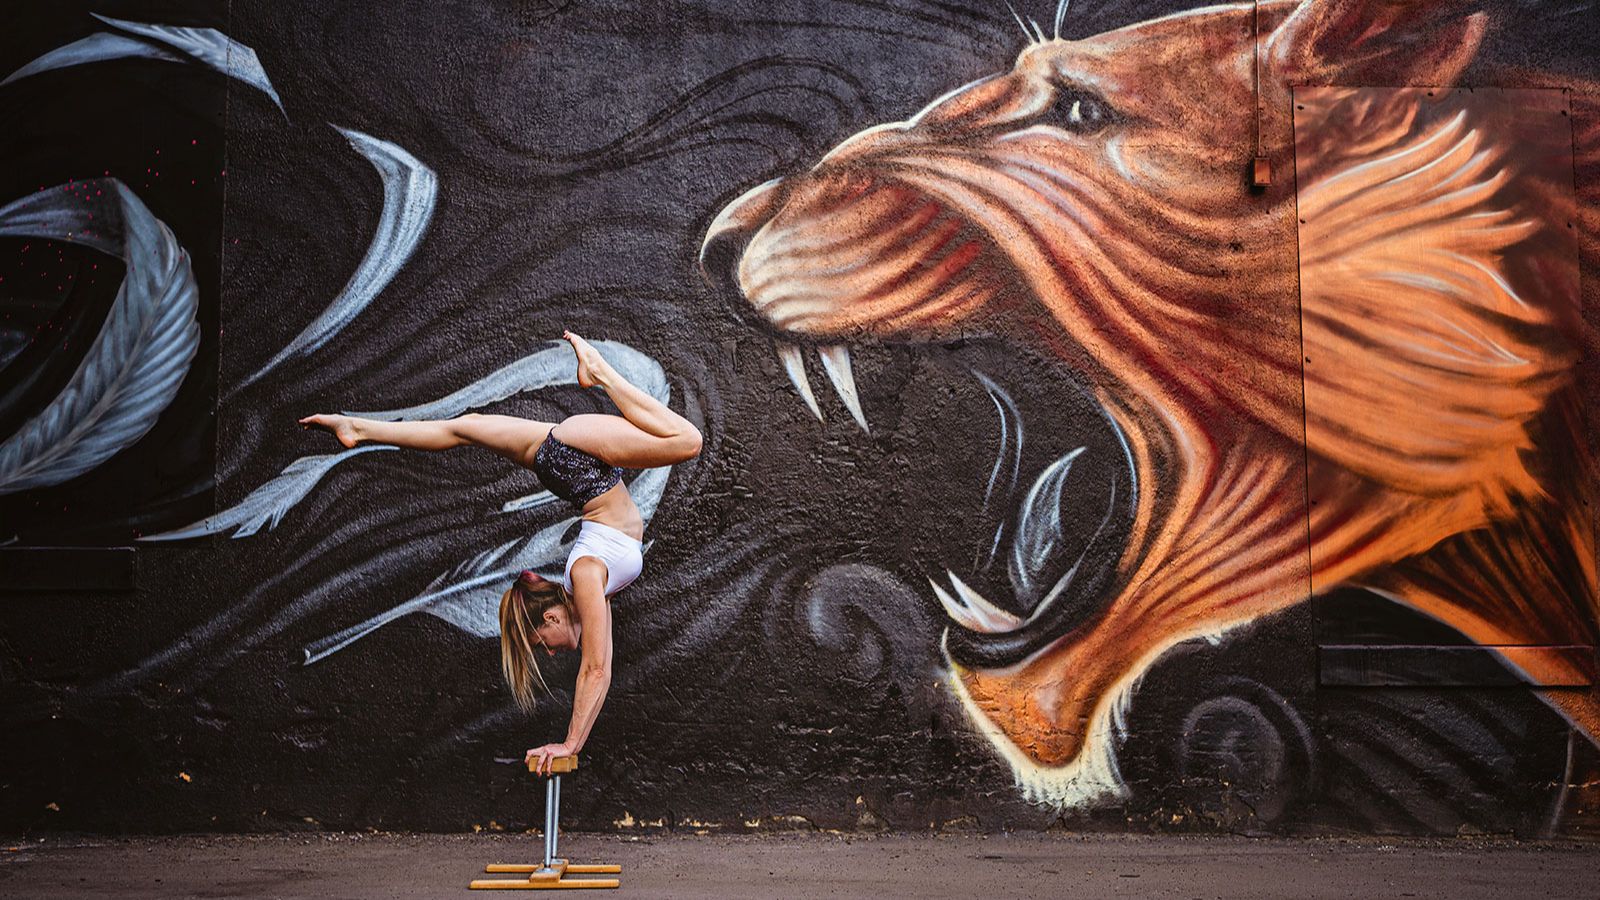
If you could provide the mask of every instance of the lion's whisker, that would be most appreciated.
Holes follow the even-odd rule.
[[[1028,40],[1031,45],[1034,41],[1034,37],[1029,31],[1027,26],[1018,12],[1011,4],[1010,0],[1006,0],[1006,5],[1018,26]]]

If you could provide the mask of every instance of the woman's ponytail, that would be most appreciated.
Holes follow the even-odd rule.
[[[502,672],[517,704],[525,712],[531,712],[535,706],[535,680],[546,694],[550,693],[534,657],[535,648],[543,643],[534,634],[545,610],[554,605],[566,603],[565,595],[559,586],[525,570],[502,596],[499,609]]]

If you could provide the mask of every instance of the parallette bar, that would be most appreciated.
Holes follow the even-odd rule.
[[[558,849],[560,802],[560,775],[576,771],[577,756],[550,758],[551,770],[547,773],[537,771],[536,762],[528,762],[529,771],[547,777],[545,785],[546,795],[543,859],[541,864],[514,864],[496,863],[485,866],[486,873],[526,875],[526,878],[476,879],[469,883],[469,888],[475,890],[607,889],[620,887],[620,880],[615,878],[569,878],[568,875],[615,875],[621,873],[621,866],[614,864],[572,864],[557,855]]]
[[[578,758],[575,754],[570,756],[554,757],[550,759],[550,774],[563,774],[575,771],[578,766]],[[527,763],[528,771],[542,775],[546,774],[537,771],[538,760],[530,759]]]

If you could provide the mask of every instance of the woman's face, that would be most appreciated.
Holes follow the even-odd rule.
[[[547,653],[552,656],[559,650],[577,649],[579,645],[576,624],[571,619],[566,608],[557,604],[545,610],[535,632]]]

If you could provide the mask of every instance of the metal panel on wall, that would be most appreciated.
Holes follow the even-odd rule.
[[[28,10],[29,27],[11,29],[1,50],[0,115],[7,123],[0,149],[0,329],[0,545],[117,545],[206,516],[213,507],[226,78],[218,73],[241,69],[221,31],[92,15],[73,4]]]
[[[1349,589],[1318,597],[1323,685],[1488,685],[1514,683],[1572,688],[1593,684],[1596,593],[1591,505],[1596,486],[1589,434],[1576,374],[1583,348],[1569,92],[1563,90],[1322,87],[1295,90],[1308,475],[1313,590],[1343,584],[1377,596],[1357,599]],[[1592,690],[1551,692],[1551,702],[1580,725],[1597,721]],[[1488,648],[1479,657],[1454,644]]]

